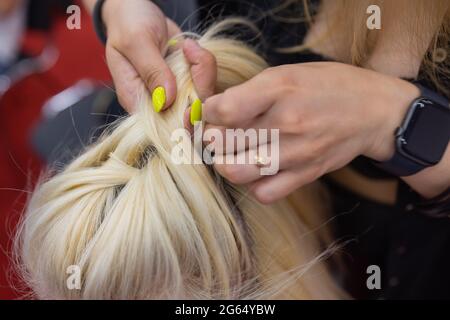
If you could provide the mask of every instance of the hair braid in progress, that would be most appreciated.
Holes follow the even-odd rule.
[[[171,151],[176,142],[171,141],[171,133],[178,128],[183,128],[183,118],[186,107],[197,97],[188,65],[180,49],[169,55],[166,60],[176,77],[178,89],[177,99],[171,108],[160,114],[154,112],[148,98],[142,99],[136,113],[126,116],[113,126],[93,145],[63,170],[39,185],[32,195],[16,239],[17,266],[22,277],[37,298],[78,299],[246,299],[263,298],[319,299],[338,298],[344,296],[331,278],[323,261],[331,249],[322,251],[318,237],[308,226],[305,214],[286,200],[266,207],[245,196],[244,191],[224,181],[204,164],[175,164],[171,159]],[[221,92],[253,77],[267,67],[265,61],[246,45],[222,34],[236,21],[226,20],[213,26],[197,41],[216,57],[218,69],[217,91]],[[67,268],[74,265],[81,269],[81,289],[70,289],[67,285]],[[189,141],[187,148],[194,148]]]

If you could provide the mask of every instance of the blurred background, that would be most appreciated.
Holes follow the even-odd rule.
[[[74,154],[92,135],[91,129],[107,122],[108,109],[114,97],[104,55],[104,49],[95,36],[90,17],[83,9],[80,1],[52,0],[0,0],[0,200],[0,299],[13,299],[20,298],[20,292],[12,288],[20,288],[11,264],[12,237],[17,222],[23,210],[29,194],[43,169],[50,163],[57,165]],[[66,12],[69,5],[78,5],[81,9],[81,29],[68,30],[66,23],[71,14]]]

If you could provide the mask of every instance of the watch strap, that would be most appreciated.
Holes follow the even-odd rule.
[[[390,160],[383,162],[375,162],[376,165],[382,169],[396,176],[409,176],[415,174],[429,166],[409,158],[400,152],[398,144],[403,143],[399,139],[396,131],[396,149],[394,154]],[[441,105],[449,107],[449,103],[448,99],[437,93],[415,82],[412,83],[419,88],[421,94],[421,98],[426,98],[431,100]]]
[[[424,169],[425,165],[421,164],[410,159],[404,156],[397,151],[396,151],[391,159],[385,162],[376,162],[375,164],[379,167],[388,172],[394,175],[399,177],[412,175]]]
[[[449,107],[450,108],[449,104],[449,100],[445,97],[432,90],[431,90],[417,82],[413,82],[413,84],[417,86],[419,89],[421,93],[421,97],[427,98],[434,101],[443,106]]]

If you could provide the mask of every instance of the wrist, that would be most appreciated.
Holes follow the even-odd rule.
[[[394,155],[396,148],[395,133],[397,129],[402,123],[414,99],[420,96],[420,91],[416,86],[409,82],[399,79],[392,79],[393,83],[386,83],[385,90],[380,90],[370,107],[374,110],[375,118],[378,120],[372,122],[373,118],[367,119],[375,124],[373,137],[363,155],[377,161],[383,162],[389,160]]]

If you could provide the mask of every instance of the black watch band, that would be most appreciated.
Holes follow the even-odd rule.
[[[385,162],[376,162],[376,165],[386,171],[396,176],[409,176],[415,174],[428,167],[435,164],[425,162],[411,156],[402,152],[402,148],[401,144],[408,142],[403,139],[402,135],[406,129],[404,126],[409,124],[403,124],[396,132],[395,136],[396,140],[396,148],[395,153],[391,159]],[[430,100],[442,106],[447,107],[449,106],[449,101],[444,97],[417,83],[414,83],[419,89],[421,93],[420,97],[414,101],[409,110],[406,119],[414,112],[414,108],[416,108],[416,104],[423,104],[431,102],[425,100]]]
[[[376,162],[377,166],[386,171],[394,175],[400,177],[413,175],[427,167],[424,165],[409,159],[397,152],[396,151],[391,159],[385,162]]]

